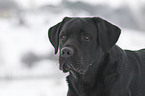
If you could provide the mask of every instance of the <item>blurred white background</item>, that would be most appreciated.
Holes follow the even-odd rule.
[[[119,40],[117,43],[121,48],[126,49],[137,50],[145,47],[145,0],[0,0],[0,96],[66,96],[67,90],[67,84],[64,77],[68,74],[63,74],[58,68],[58,57],[54,55],[54,50],[48,39],[48,29],[55,24],[59,22],[66,16],[79,16],[84,17],[93,16],[105,18],[114,24],[119,26],[122,30],[122,32]]]

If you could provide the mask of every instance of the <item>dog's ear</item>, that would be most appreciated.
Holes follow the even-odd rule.
[[[50,41],[55,49],[55,53],[56,55],[58,51],[59,41],[59,34],[61,30],[62,25],[70,19],[69,17],[65,17],[62,22],[60,22],[57,24],[51,27],[48,31],[48,36]]]
[[[109,53],[112,48],[118,40],[119,37],[121,32],[120,28],[119,28],[116,26],[110,23],[109,22],[98,17],[94,17],[93,19],[95,22],[97,26],[98,32],[98,37],[99,43],[101,47],[103,50],[104,51],[107,53]]]
[[[61,22],[52,27],[48,30],[48,36],[51,43],[55,49],[55,54],[57,54],[58,50],[59,36],[60,28]]]

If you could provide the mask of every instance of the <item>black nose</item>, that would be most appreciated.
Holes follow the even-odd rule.
[[[71,57],[72,56],[74,52],[72,48],[70,47],[65,47],[61,49],[61,56],[65,58]]]

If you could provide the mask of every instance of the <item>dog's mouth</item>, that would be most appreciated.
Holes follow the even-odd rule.
[[[89,66],[93,65],[91,64],[88,65],[84,68],[72,66],[74,65],[70,63],[63,63],[65,64],[60,64],[60,70],[61,70],[65,73],[74,71],[80,74],[85,74],[87,71],[89,67]]]
[[[65,64],[60,64],[60,65],[59,69],[63,71],[65,73],[71,71],[69,70],[74,70],[69,66],[68,66],[64,63]]]
[[[88,69],[91,64],[88,64],[90,63],[86,60],[88,59],[83,58],[85,57],[80,56],[77,54],[75,54],[75,55],[69,58],[63,58],[60,54],[59,58],[59,62],[60,66],[59,64],[59,69],[63,71],[64,73],[69,72],[75,72],[81,74],[85,74],[88,70]]]

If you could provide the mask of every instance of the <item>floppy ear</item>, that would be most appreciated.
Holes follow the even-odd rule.
[[[58,50],[59,36],[60,28],[61,22],[56,25],[52,27],[48,30],[48,36],[51,43],[55,49],[55,54],[57,54]]]
[[[64,23],[71,18],[65,17],[62,22],[59,23],[51,27],[48,31],[48,36],[50,41],[55,49],[55,53],[56,55],[58,51],[59,41],[59,35],[61,28],[63,24]]]
[[[93,21],[94,19],[97,25],[98,31],[98,37],[99,43],[104,52],[109,53],[112,48],[118,40],[119,37],[121,32],[120,28],[119,28],[116,26],[112,24],[107,21],[100,18],[95,17],[94,16]]]

